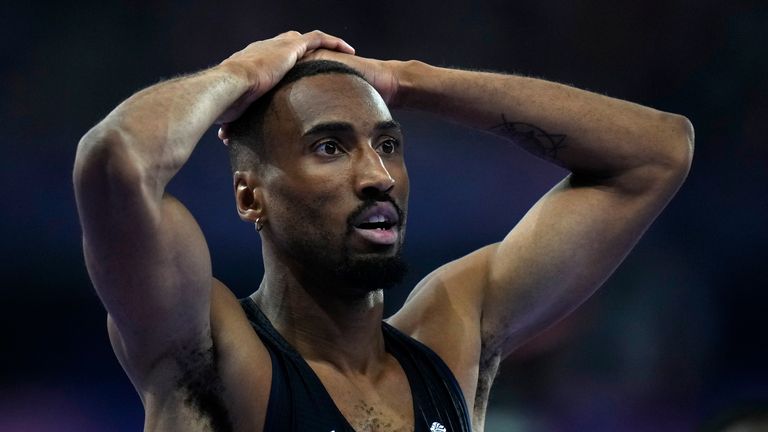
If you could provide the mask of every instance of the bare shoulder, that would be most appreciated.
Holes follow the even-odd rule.
[[[473,400],[477,384],[482,351],[481,316],[482,291],[487,283],[489,258],[499,245],[494,244],[482,248],[468,255],[440,267],[425,277],[414,289],[401,309],[388,319],[389,323],[405,333],[425,344],[438,354],[454,373],[462,388],[469,404]]]
[[[222,395],[236,430],[248,430],[259,431],[263,429],[270,392],[272,375],[272,366],[269,353],[252,327],[239,301],[229,289],[221,282],[215,279],[212,292],[211,325],[212,338],[217,360],[217,369],[225,390]]]
[[[224,284],[213,278],[211,294],[211,325],[208,333],[200,336],[197,340],[167,351],[168,355],[154,362],[148,370],[139,370],[136,365],[144,365],[135,359],[141,356],[141,352],[128,352],[122,342],[119,330],[112,319],[107,319],[111,342],[117,356],[139,393],[144,404],[148,423],[155,425],[148,430],[209,430],[212,426],[225,424],[238,430],[259,430],[263,428],[271,381],[271,364],[269,354],[252,328],[238,300]]]
[[[212,340],[218,356],[225,363],[221,365],[227,368],[250,368],[256,379],[263,379],[270,368],[270,359],[268,351],[252,327],[239,301],[234,295],[223,283],[214,279],[211,306],[211,332]],[[268,384],[271,373],[267,373],[266,378]]]

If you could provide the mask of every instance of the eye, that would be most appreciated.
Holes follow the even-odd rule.
[[[399,144],[397,140],[390,138],[380,143],[379,146],[380,152],[384,154],[391,154],[395,152]]]
[[[316,146],[315,151],[320,153],[322,155],[327,155],[334,156],[340,154],[341,152],[339,144],[333,141],[324,141]]]

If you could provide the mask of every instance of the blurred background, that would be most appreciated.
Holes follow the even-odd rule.
[[[317,28],[347,39],[363,57],[417,59],[437,65],[511,72],[546,78],[688,116],[696,127],[696,154],[688,181],[611,279],[581,309],[505,361],[491,395],[486,431],[692,431],[722,415],[768,401],[767,279],[768,201],[768,4],[762,1],[713,1],[703,0],[483,2],[407,1],[369,2],[315,1],[146,1],[14,2],[5,6],[0,19],[0,141],[2,284],[0,296],[0,431],[138,431],[143,423],[142,405],[111,351],[105,328],[105,312],[94,292],[84,268],[71,182],[74,153],[80,136],[130,94],[159,80],[212,66],[249,43],[291,29],[307,31]],[[501,238],[536,200],[566,174],[493,137],[413,113],[395,113],[405,126],[412,188],[406,255],[412,268],[406,283],[388,294],[388,311],[396,311],[415,282],[439,265]],[[257,235],[235,215],[226,153],[211,129],[170,189],[197,217],[211,248],[215,274],[243,297],[253,291],[262,275]]]

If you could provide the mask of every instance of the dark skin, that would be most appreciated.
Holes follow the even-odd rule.
[[[279,92],[269,113],[265,127],[266,140],[269,144],[269,159],[250,181],[241,173],[235,174],[240,214],[244,220],[254,222],[254,216],[268,222],[262,232],[265,252],[280,251],[287,256],[301,247],[294,244],[298,241],[311,244],[316,253],[320,248],[338,262],[343,249],[354,258],[392,257],[400,250],[403,236],[393,245],[377,246],[352,233],[347,234],[347,218],[371,196],[380,202],[388,197],[396,207],[403,209],[407,207],[408,181],[403,158],[402,135],[386,107],[372,88],[360,79],[350,76],[322,75],[303,79]],[[369,291],[363,287],[340,287],[339,294]],[[328,91],[330,87],[346,89],[334,92]],[[254,205],[261,207],[253,212]],[[346,84],[338,85],[340,79]]]
[[[351,255],[371,258],[392,256],[401,248],[402,238],[394,245],[381,248],[348,231],[347,217],[372,193],[385,193],[401,208],[407,208],[409,185],[403,156],[402,137],[399,127],[379,128],[393,121],[389,110],[372,87],[357,77],[341,75],[322,75],[303,79],[278,92],[266,128],[267,141],[272,143],[268,166],[257,183],[238,183],[238,202],[258,202],[255,198],[243,198],[247,193],[261,194],[262,211],[250,214],[267,220],[261,232],[266,272],[262,286],[252,297],[278,329],[312,366],[345,416],[354,425],[362,426],[370,418],[361,407],[376,407],[380,420],[396,426],[392,430],[407,430],[414,418],[410,400],[396,395],[409,394],[407,381],[398,363],[385,351],[380,326],[383,310],[383,292],[355,286],[319,286],[311,282],[314,275],[304,275],[302,263],[294,261],[290,248],[293,239],[315,239],[321,253],[335,255],[346,249]],[[306,133],[320,125],[340,123],[350,126],[346,131]],[[245,215],[247,210],[240,204],[240,214]],[[361,391],[370,397],[359,398]]]
[[[371,189],[387,194],[402,208],[407,207],[408,181],[401,145],[386,147],[394,142],[402,143],[399,129],[376,130],[377,125],[391,121],[391,115],[371,87],[356,77],[340,75],[321,75],[302,79],[277,94],[273,109],[280,120],[267,123],[267,135],[283,137],[273,142],[269,165],[256,181],[237,183],[239,210],[245,220],[255,222],[254,216],[266,219],[261,235],[266,269],[264,279],[254,298],[282,334],[295,332],[298,339],[288,338],[304,355],[302,334],[314,342],[305,344],[310,351],[317,340],[327,340],[334,348],[347,340],[346,351],[358,361],[348,361],[342,356],[338,357],[341,369],[364,369],[365,360],[358,348],[370,345],[380,347],[382,340],[377,324],[381,320],[383,297],[382,290],[371,291],[363,287],[339,285],[328,287],[311,282],[316,275],[305,274],[303,263],[294,261],[291,244],[298,239],[316,243],[320,254],[339,255],[344,250],[356,257],[390,257],[400,249],[402,238],[394,245],[381,248],[348,231],[347,218],[364,200]],[[352,127],[350,131],[304,135],[315,125],[342,122]],[[242,203],[257,203],[262,210],[251,213]],[[279,306],[277,300],[290,302],[295,298],[303,306]],[[365,325],[368,331],[360,333],[347,323]],[[284,312],[301,312],[296,318],[279,316]],[[314,324],[319,320],[328,322],[328,327]]]
[[[392,247],[372,246],[349,228],[348,217],[371,192],[385,194],[406,210],[408,183],[397,127],[382,127],[392,120],[387,105],[423,111],[500,135],[570,170],[571,174],[541,198],[502,240],[438,268],[417,285],[403,307],[386,321],[431,348],[447,363],[462,388],[476,431],[482,431],[490,383],[500,360],[524,342],[574,309],[601,285],[680,186],[690,166],[693,137],[689,122],[680,116],[545,81],[521,77],[443,69],[416,62],[381,61],[359,57],[340,39],[318,32],[291,32],[249,45],[214,68],[148,88],[126,100],[83,138],[78,149],[74,177],[88,271],[109,314],[108,325],[114,351],[142,398],[146,413],[145,430],[209,430],[211,420],[189,402],[190,384],[180,385],[180,377],[203,375],[212,384],[236,431],[262,431],[271,381],[270,358],[229,289],[213,277],[206,242],[195,221],[182,204],[165,193],[166,185],[187,159],[202,135],[216,120],[229,122],[269,89],[300,59],[327,58],[343,62],[362,72],[371,86],[354,76],[332,75],[304,78],[278,91],[267,125],[271,155],[263,166],[234,174],[237,208],[242,220],[265,222],[261,234],[265,273],[260,289],[252,296],[283,336],[305,357],[351,425],[358,431],[413,430],[413,415],[408,384],[398,363],[384,351],[381,329],[383,292],[316,277],[317,269],[295,252],[302,245],[319,246],[328,259],[388,257],[394,255],[404,232]],[[315,125],[339,124],[345,130],[306,135]],[[211,370],[210,350],[218,353],[218,365]]]

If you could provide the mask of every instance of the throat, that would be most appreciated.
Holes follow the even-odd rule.
[[[368,371],[385,353],[382,329],[383,309],[383,294],[379,292],[371,292],[360,298],[354,299],[341,298],[319,293],[311,293],[303,289],[283,291],[279,296],[272,294],[267,286],[263,286],[251,297],[282,337],[298,351],[305,360],[326,363],[341,371]]]

